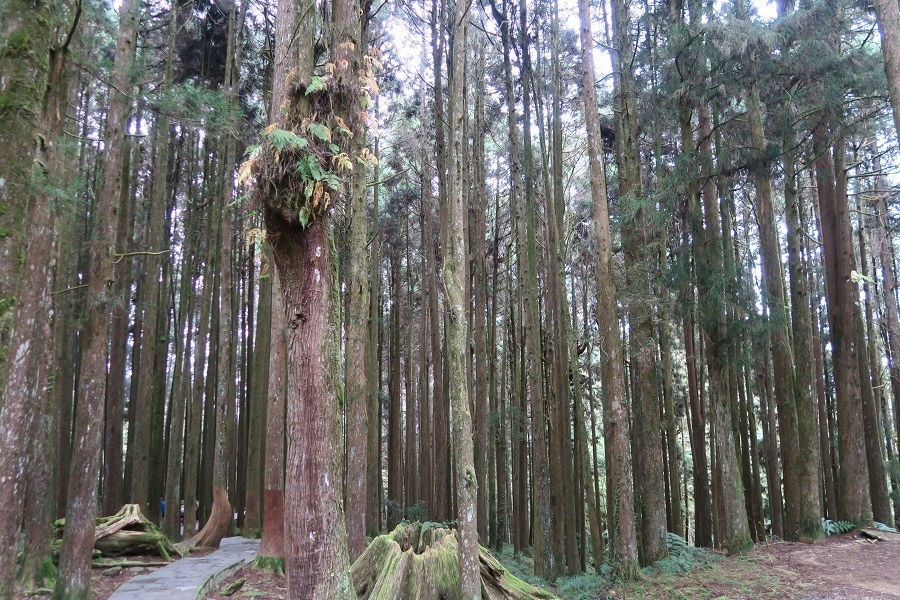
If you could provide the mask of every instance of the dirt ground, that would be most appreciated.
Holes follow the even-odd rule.
[[[747,555],[717,561],[685,574],[654,576],[636,584],[614,588],[606,593],[609,598],[750,600],[759,598],[793,600],[807,599],[840,600],[847,599],[864,600],[900,599],[900,535],[896,541],[877,541],[865,538],[859,531],[844,535],[826,538],[812,544],[773,542],[759,545]]]
[[[224,600],[230,598],[262,598],[276,600],[284,600],[288,597],[286,578],[282,575],[263,572],[250,567],[245,567],[224,581],[214,590],[207,595],[207,600]],[[232,596],[225,596],[220,593],[239,579],[244,579],[243,585]]]

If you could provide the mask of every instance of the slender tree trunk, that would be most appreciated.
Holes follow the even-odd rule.
[[[706,225],[705,231],[695,230],[695,238],[699,288],[704,290],[700,304],[704,334],[715,434],[713,440],[717,460],[716,467],[721,482],[722,518],[723,529],[716,543],[733,554],[747,551],[752,545],[749,530],[732,423],[732,395],[736,390],[730,390],[726,367],[722,362],[725,357],[727,335],[725,319],[724,292],[721,275],[724,269],[721,224],[715,180],[712,176],[711,121],[708,108],[702,103],[699,108],[699,149],[705,161],[700,172],[705,181],[702,187],[703,212]]]
[[[390,277],[391,287],[390,352],[389,401],[387,455],[388,465],[387,472],[388,478],[387,501],[388,512],[387,519],[387,529],[392,530],[404,517],[404,510],[402,494],[403,475],[401,405],[401,394],[400,325],[401,320],[400,273],[398,250],[394,248],[390,259],[391,269]]]
[[[883,429],[881,423],[881,407],[880,386],[873,385],[873,375],[877,380],[878,370],[870,367],[870,360],[877,360],[879,353],[873,349],[877,342],[874,331],[871,301],[872,293],[868,283],[864,279],[863,292],[865,298],[864,315],[865,321],[859,321],[857,328],[857,336],[859,340],[860,376],[863,405],[863,413],[866,441],[866,453],[869,469],[873,516],[874,520],[893,527],[893,522],[884,457]],[[864,234],[863,224],[859,222],[857,231],[858,233],[861,273],[869,274],[867,241]],[[866,210],[859,201],[857,211]]]
[[[253,532],[262,530],[265,498],[264,473],[266,460],[267,424],[267,413],[269,393],[270,364],[279,357],[272,357],[273,307],[273,293],[272,280],[276,269],[267,245],[262,252],[262,271],[259,277],[258,305],[253,348],[252,380],[249,392],[249,422],[247,460],[247,477],[244,528],[245,532]]]
[[[369,288],[367,278],[367,222],[366,165],[356,162],[345,197],[348,210],[348,266],[346,294],[348,301],[346,317],[346,345],[345,349],[347,382],[344,408],[347,416],[347,480],[345,501],[350,561],[354,560],[365,550],[368,463],[369,457],[367,444],[369,375],[366,349],[369,342]],[[366,124],[359,116],[361,95],[355,78],[365,73],[362,57],[367,48],[367,37],[362,25],[368,18],[368,2],[356,0],[344,0],[333,3],[332,61],[336,64],[346,61],[351,80],[341,87],[343,94],[334,114],[343,119],[353,137],[345,143],[349,155],[358,157],[366,146]]]
[[[537,277],[537,255],[533,179],[533,157],[531,141],[531,84],[532,74],[528,36],[521,36],[522,58],[524,149],[524,191],[517,206],[519,229],[519,260],[523,290],[526,361],[527,384],[531,410],[532,460],[532,490],[534,497],[532,514],[535,554],[535,574],[553,582],[556,577],[556,559],[552,545],[553,535],[550,504],[549,458],[547,444],[544,390],[541,378],[541,353],[540,330],[541,324]],[[520,2],[520,27],[527,29],[527,18],[525,2]]]
[[[622,579],[631,580],[639,576],[638,553],[634,515],[629,437],[629,426],[622,369],[622,351],[617,316],[607,194],[596,96],[590,11],[588,0],[579,0],[580,33],[585,113],[588,141],[588,156],[597,252],[598,310],[601,352],[604,357],[602,371],[604,394],[604,429],[608,486],[613,492],[607,499],[610,510],[610,522],[611,562]]]
[[[467,384],[466,359],[467,304],[464,297],[467,249],[464,227],[466,189],[463,185],[464,164],[466,156],[464,137],[466,114],[465,75],[469,5],[458,1],[453,19],[453,43],[451,55],[450,98],[450,150],[448,176],[449,186],[445,211],[447,221],[442,227],[445,256],[443,271],[446,290],[448,360],[449,364],[449,395],[452,412],[452,428],[454,444],[457,514],[457,538],[459,545],[459,570],[461,598],[468,600],[481,599],[481,581],[479,563],[477,497],[479,485],[475,469],[472,419],[470,413]]]
[[[113,92],[107,122],[106,145],[106,160],[104,164],[102,190],[95,207],[95,225],[88,272],[88,304],[82,326],[81,339],[83,354],[79,375],[73,446],[66,515],[67,520],[60,555],[60,562],[54,598],[70,600],[90,598],[90,565],[94,540],[94,529],[102,436],[102,424],[108,354],[108,328],[110,287],[115,280],[115,245],[121,185],[122,152],[125,146],[125,129],[130,102],[127,92],[132,88],[130,78],[140,14],[140,4],[134,0],[125,0],[119,8],[120,20],[113,76]]]
[[[265,558],[285,558],[284,535],[284,514],[285,416],[287,356],[287,337],[285,308],[278,271],[273,263],[271,274],[272,299],[271,316],[270,351],[267,392],[265,458],[263,504],[263,533],[258,555]]]
[[[787,540],[796,540],[800,535],[801,493],[799,475],[803,462],[813,457],[800,457],[795,392],[794,362],[790,336],[790,323],[784,289],[781,255],[781,250],[772,202],[771,182],[764,156],[766,151],[761,109],[758,93],[754,91],[748,101],[751,143],[758,162],[752,170],[756,192],[755,210],[759,229],[764,285],[763,295],[769,310],[769,336],[773,360],[775,396],[778,407],[780,445],[784,482],[785,522],[784,536]]]
[[[836,187],[836,169],[827,145],[828,136],[824,122],[820,122],[812,133],[817,155],[816,174],[826,279],[827,304],[830,326],[838,413],[840,460],[838,517],[864,526],[872,522],[872,511],[868,467],[866,460],[858,352],[861,352],[855,328],[860,316],[856,284],[850,279],[855,267],[849,209],[845,187]],[[841,142],[834,146],[841,153],[845,152]]]
[[[431,321],[431,347],[434,391],[432,407],[433,411],[435,499],[434,513],[437,521],[445,521],[450,519],[450,494],[449,487],[450,471],[449,434],[447,418],[447,399],[445,394],[443,349],[440,325],[443,313],[439,310],[437,274],[439,269],[439,254],[430,225],[433,209],[429,208],[427,215],[426,245],[431,265],[429,269],[429,289],[435,292],[429,296],[429,314]],[[444,37],[444,9],[441,0],[433,0],[431,14],[431,28],[433,52],[434,92],[435,159],[438,184],[438,204],[440,205],[445,195],[446,173],[442,65]]]
[[[873,242],[878,252],[881,265],[881,291],[885,308],[887,337],[889,352],[889,375],[894,408],[894,423],[898,440],[900,442],[900,306],[897,299],[896,283],[893,269],[894,263],[891,248],[891,241],[888,235],[889,227],[886,196],[883,178],[877,175],[875,183],[875,206],[877,217],[874,229]],[[880,174],[881,162],[876,153],[873,169]]]
[[[381,383],[380,333],[381,307],[381,269],[379,225],[379,168],[376,163],[374,171],[373,202],[373,230],[369,279],[369,319],[368,323],[369,341],[366,349],[368,370],[368,398],[367,451],[366,532],[371,538],[381,530],[381,496],[382,488],[380,431],[381,433],[381,403],[380,399]],[[378,155],[378,141],[375,140],[375,154]],[[376,96],[376,114],[378,110],[378,100]]]

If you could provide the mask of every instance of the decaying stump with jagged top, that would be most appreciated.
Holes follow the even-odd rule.
[[[94,552],[106,557],[138,554],[157,553],[167,561],[171,561],[171,554],[181,554],[156,525],[144,517],[138,504],[127,504],[115,515],[97,518],[94,535]],[[59,552],[66,519],[59,519],[54,524],[55,541],[53,543],[54,554]]]
[[[401,523],[389,534],[377,536],[351,568],[351,580],[359,600],[374,598],[389,600],[426,600],[436,599],[455,600],[459,595],[458,545],[455,530],[421,523]],[[550,600],[556,597],[513,576],[485,548],[480,547],[479,557],[482,587],[482,599],[487,600]]]

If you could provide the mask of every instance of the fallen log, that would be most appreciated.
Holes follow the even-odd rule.
[[[94,553],[103,556],[118,556],[132,554],[158,553],[165,561],[172,561],[171,554],[184,555],[171,543],[156,525],[144,517],[138,504],[127,504],[119,512],[112,516],[100,517],[96,520],[94,539]],[[54,554],[58,554],[62,541],[62,537],[65,526],[65,519],[59,519],[54,524],[54,537],[53,548]]]
[[[444,527],[414,523],[399,525],[389,534],[376,537],[351,568],[351,580],[359,600],[374,598],[381,600],[428,600],[436,598],[458,598],[460,593],[458,561],[458,546],[455,531]],[[483,600],[553,600],[555,596],[513,576],[483,547],[479,547]]]

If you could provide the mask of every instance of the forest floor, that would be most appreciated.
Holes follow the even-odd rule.
[[[554,592],[563,600],[641,599],[652,600],[749,600],[754,599],[791,600],[812,599],[835,600],[868,600],[900,599],[900,542],[878,542],[865,538],[858,531],[843,535],[828,537],[809,545],[777,541],[758,545],[753,551],[738,557],[724,557],[717,553],[692,549],[690,558],[684,561],[668,562],[655,569],[646,569],[643,581],[627,585],[610,585],[607,579],[593,573],[559,578],[553,586],[532,575],[534,565],[526,555],[513,556],[509,548],[498,557],[510,571],[529,582]],[[285,577],[244,568],[221,584],[207,598],[211,600],[225,599],[220,592],[241,577],[246,582],[231,598],[287,598]]]
[[[637,583],[604,590],[606,598],[679,599],[780,599],[790,600],[799,599],[900,599],[900,541],[882,542],[868,539],[855,531],[844,535],[828,537],[811,544],[803,544],[778,541],[761,544],[745,555],[710,562],[686,573],[652,575]]]
[[[900,599],[900,541],[874,541],[855,531],[848,534],[828,537],[809,545],[777,541],[757,545],[753,551],[737,557],[724,557],[718,553],[692,548],[683,556],[644,570],[644,578],[637,583],[612,585],[606,577],[592,573],[560,578],[552,585],[533,575],[533,562],[523,554],[514,557],[510,547],[497,556],[512,573],[525,580],[555,593],[562,600],[642,599],[649,600],[743,600],[760,599],[785,600],[818,599],[829,600]],[[225,599],[221,592],[240,578],[245,582],[230,598],[254,598],[287,599],[286,581],[283,575],[272,574],[245,567],[227,579],[208,594],[208,600]],[[132,576],[148,570],[139,567],[127,569],[113,577],[104,576],[98,568],[94,574],[94,600],[101,600]],[[159,557],[133,557],[133,559],[151,561]]]

